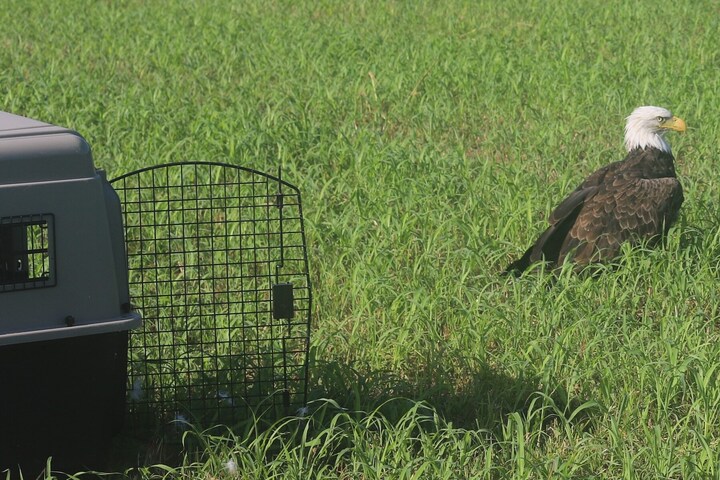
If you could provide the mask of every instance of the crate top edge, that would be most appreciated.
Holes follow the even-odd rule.
[[[84,138],[75,131],[36,120],[5,112],[0,112],[0,186],[16,184],[49,182],[61,180],[94,178],[96,174],[92,159],[91,150]]]
[[[5,134],[5,132],[11,132],[17,130],[22,130],[34,128],[49,127],[54,126],[47,123],[17,115],[6,112],[0,111],[0,133]]]

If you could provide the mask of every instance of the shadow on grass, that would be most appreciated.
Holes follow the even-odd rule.
[[[470,374],[468,365],[451,369],[439,366],[446,362],[423,362],[425,367],[414,370],[410,375],[353,366],[334,361],[314,361],[310,368],[311,376],[308,397],[309,414],[315,419],[311,432],[319,432],[326,428],[336,412],[344,412],[360,419],[368,415],[382,415],[391,426],[421,410],[428,413],[436,412],[442,419],[456,428],[484,431],[501,440],[509,417],[517,413],[522,418],[538,420],[537,428],[548,431],[561,416],[564,421],[584,429],[592,425],[591,418],[599,409],[581,407],[586,401],[575,396],[571,397],[560,387],[542,387],[539,379],[527,377],[515,378],[495,372],[490,367],[477,369]],[[193,450],[199,447],[198,458],[203,456],[201,443],[182,445],[161,432],[156,435],[142,439],[128,435],[119,436],[113,449],[115,454],[108,466],[111,471],[124,471],[127,478],[145,478],[138,469],[151,464],[162,464],[174,467],[187,462],[186,454],[195,459]],[[256,421],[251,418],[234,426],[220,427],[221,431],[231,431],[241,439],[253,439],[267,429],[277,429],[276,418],[263,418]],[[271,457],[274,453],[270,447],[265,453]],[[286,425],[298,425],[297,419]],[[292,432],[280,427],[288,435],[292,436]],[[190,439],[198,439],[198,435],[190,435]],[[196,430],[202,429],[202,425],[195,425]],[[177,428],[183,425],[173,425],[168,428]],[[536,415],[540,409],[544,409],[541,415]]]
[[[458,428],[488,431],[499,434],[509,415],[517,413],[524,417],[531,409],[536,410],[540,407],[550,407],[551,411],[545,418],[545,423],[552,422],[559,414],[576,424],[589,425],[588,420],[598,408],[578,408],[587,401],[569,394],[560,386],[542,388],[540,379],[528,377],[515,378],[495,372],[488,367],[459,378],[451,372],[433,368],[415,370],[411,378],[401,376],[392,372],[359,368],[335,362],[318,362],[313,367],[309,400],[330,398],[346,409],[354,411],[369,411],[377,409],[391,421],[400,418],[420,401],[428,403],[445,421]]]

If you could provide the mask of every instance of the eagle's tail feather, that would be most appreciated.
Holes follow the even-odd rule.
[[[503,275],[507,275],[511,274],[515,276],[515,277],[519,277],[529,266],[532,263],[531,258],[535,245],[532,245],[525,253],[521,258],[509,264],[503,272]]]

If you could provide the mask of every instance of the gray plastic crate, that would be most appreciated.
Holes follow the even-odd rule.
[[[124,412],[128,331],[141,325],[140,315],[132,310],[130,303],[121,210],[118,198],[102,172],[94,167],[89,145],[79,134],[67,129],[0,111],[0,426],[0,469],[21,465],[28,474],[43,466],[46,457],[52,455],[58,468],[97,466],[101,461],[110,438],[120,429]]]
[[[102,172],[95,169],[89,146],[80,135],[70,130],[6,113],[0,111],[0,345],[31,342],[126,330],[139,326],[141,317],[130,310],[121,213],[118,199]]]

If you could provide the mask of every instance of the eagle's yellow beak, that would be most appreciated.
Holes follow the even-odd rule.
[[[680,132],[686,132],[686,123],[681,118],[673,116],[673,117],[667,120],[661,124],[661,128],[674,130]]]

